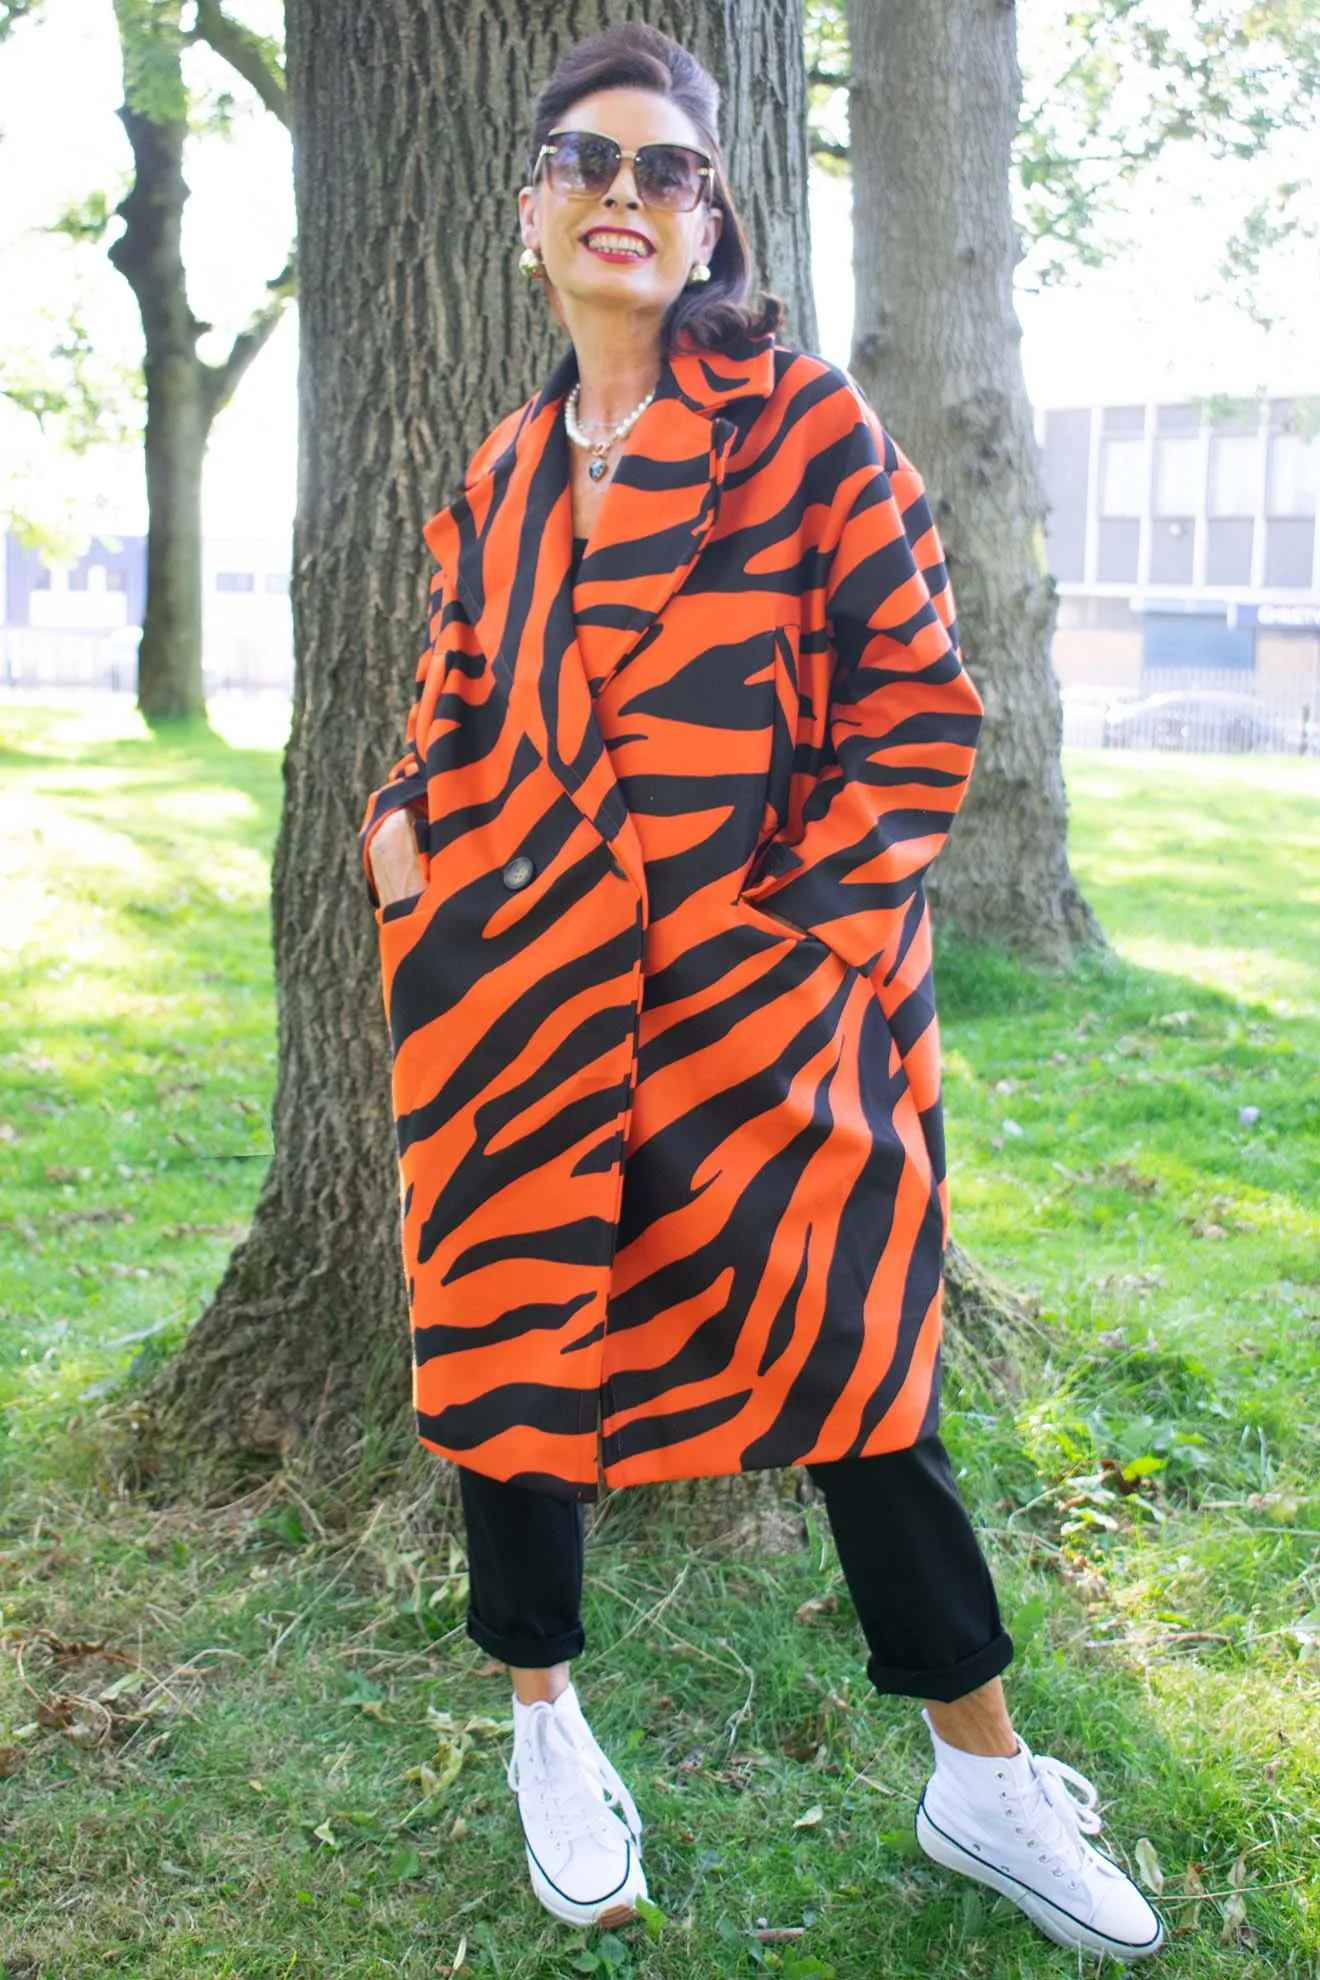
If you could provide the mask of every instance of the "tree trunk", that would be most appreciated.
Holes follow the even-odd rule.
[[[214,1299],[139,1415],[146,1464],[187,1463],[216,1482],[295,1451],[331,1463],[366,1435],[411,1439],[407,1328],[398,1237],[397,1177],[375,923],[368,910],[355,836],[366,796],[400,752],[430,572],[420,526],[444,501],[479,439],[541,384],[565,337],[519,269],[516,196],[532,97],[563,47],[612,20],[643,14],[693,48],[724,86],[723,130],[741,210],[765,280],[788,304],[795,341],[813,347],[801,0],[698,0],[662,7],[513,0],[288,0],[288,87],[295,146],[300,288],[300,460],[293,585],[296,673],[282,822],[273,865],[273,928],[280,1036],[273,1153],[248,1238],[234,1251]]]
[[[1020,253],[1010,203],[1011,146],[1021,95],[1013,5],[1001,0],[849,0],[852,77],[850,108],[855,237],[856,313],[851,369],[898,442],[923,473],[949,562],[965,658],[987,708],[971,791],[930,879],[935,911],[970,936],[999,940],[1037,959],[1059,962],[1102,937],[1069,869],[1061,763],[1061,708],[1050,656],[1056,593],[1044,563],[1044,500],[1013,299],[1013,272]]]
[[[273,331],[294,288],[292,263],[269,286],[269,295],[235,339],[224,362],[209,365],[197,356],[197,340],[209,326],[195,318],[189,304],[181,238],[184,207],[190,193],[182,172],[190,105],[181,70],[184,39],[176,14],[167,7],[154,12],[118,8],[126,101],[120,112],[132,149],[135,169],[133,188],[117,210],[126,230],[108,249],[109,259],[134,290],[143,326],[146,397],[145,465],[148,509],[147,598],[138,661],[138,707],[149,722],[203,716],[201,483],[205,452],[212,423]],[[218,49],[277,116],[282,115],[282,85],[246,30],[222,17],[217,31],[213,4],[200,10]]]
[[[147,599],[138,663],[138,707],[149,721],[204,714],[201,605],[201,473],[210,421],[203,369],[195,353],[202,327],[189,308],[181,246],[182,213],[188,194],[182,168],[186,123],[182,117],[154,122],[126,105],[120,112],[133,150],[136,171],[133,188],[118,210],[126,231],[109,249],[109,258],[135,289],[144,328],[147,413],[145,444],[148,512]]]

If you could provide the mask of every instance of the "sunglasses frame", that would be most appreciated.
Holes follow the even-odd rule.
[[[613,145],[619,154],[609,185],[613,184],[620,166],[626,162],[633,164],[635,177],[637,159],[641,154],[662,148],[685,151],[703,161],[697,175],[706,182],[704,192],[700,192],[691,207],[657,207],[663,211],[688,212],[696,210],[702,203],[712,204],[714,189],[714,161],[710,155],[696,147],[665,140],[652,141],[628,152],[614,140],[601,133],[567,127],[552,132],[540,148],[533,168],[530,183],[535,186],[544,160],[556,153],[559,148],[549,140],[558,137],[589,137]],[[600,194],[583,190],[559,195],[571,198],[597,198]],[[638,190],[645,203],[646,198],[639,185]]]

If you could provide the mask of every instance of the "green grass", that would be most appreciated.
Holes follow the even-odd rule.
[[[292,1470],[231,1507],[144,1507],[117,1484],[101,1416],[177,1345],[251,1214],[267,1150],[275,1051],[266,879],[280,796],[278,734],[152,741],[134,717],[9,708],[0,719],[5,920],[0,936],[0,1406],[0,1963],[9,1979],[437,1975],[545,1976],[957,1976],[985,1980],[1095,1971],[1042,1940],[1012,1907],[912,1855],[909,1816],[928,1758],[913,1708],[868,1691],[861,1640],[819,1505],[784,1504],[699,1540],[670,1520],[660,1488],[612,1495],[589,1528],[586,1654],[574,1671],[596,1731],[638,1798],[656,1918],[619,1934],[572,1934],[544,1916],[528,1891],[506,1764],[508,1683],[464,1634],[465,1566],[447,1473],[418,1456],[364,1508],[356,1478],[308,1494]],[[1076,755],[1068,761],[1075,867],[1114,945],[1111,958],[1046,977],[985,949],[939,953],[955,1230],[969,1249],[1038,1304],[1052,1356],[1000,1417],[948,1406],[945,1431],[988,1543],[1018,1649],[1009,1695],[1026,1737],[1093,1775],[1111,1812],[1104,1839],[1131,1865],[1143,1837],[1161,1864],[1171,1941],[1155,1970],[1178,1979],[1320,1974],[1320,1745],[1319,1108],[1320,774],[1313,764]],[[782,1946],[756,1941],[757,1922],[805,1929]]]

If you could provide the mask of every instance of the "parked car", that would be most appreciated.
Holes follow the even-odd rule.
[[[1106,711],[1103,740],[1105,746],[1197,751],[1274,751],[1300,747],[1299,738],[1290,735],[1288,726],[1268,704],[1251,694],[1208,690],[1162,692],[1113,706]]]
[[[1134,697],[1130,690],[1125,697],[1111,685],[1069,683],[1061,687],[1060,698],[1063,720],[1063,743],[1071,747],[1098,747],[1103,743],[1105,719],[1111,710]]]

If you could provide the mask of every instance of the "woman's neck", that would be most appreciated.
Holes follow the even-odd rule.
[[[625,315],[611,318],[603,324],[589,322],[569,326],[578,363],[580,386],[577,417],[583,425],[594,432],[611,428],[624,420],[658,383],[661,365],[658,325],[648,319],[642,322]]]

